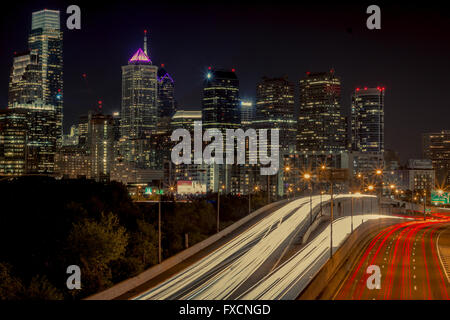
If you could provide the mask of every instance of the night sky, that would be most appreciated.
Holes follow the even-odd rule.
[[[13,52],[27,50],[27,39],[31,24],[31,12],[45,8],[61,10],[61,20],[64,33],[64,119],[65,131],[83,114],[94,108],[98,99],[102,99],[105,112],[119,111],[121,98],[121,67],[143,43],[143,29],[149,30],[149,51],[154,64],[163,63],[176,81],[176,97],[180,108],[200,109],[202,82],[208,66],[235,68],[241,84],[241,97],[255,98],[255,85],[263,75],[271,77],[286,75],[298,85],[298,80],[308,71],[326,71],[334,68],[342,83],[342,105],[345,114],[349,113],[351,92],[356,86],[386,86],[385,121],[386,148],[397,150],[403,160],[421,156],[421,133],[432,130],[450,129],[450,89],[450,13],[436,4],[426,7],[403,4],[394,6],[381,3],[382,30],[370,30],[366,29],[366,7],[373,3],[357,4],[302,5],[284,4],[280,1],[268,3],[256,2],[189,2],[190,5],[174,2],[169,6],[150,0],[143,2],[121,1],[92,5],[94,1],[86,2],[19,2],[2,7],[0,23],[0,108],[6,107],[9,77]],[[82,12],[81,30],[69,30],[65,27],[67,16],[66,9],[69,4],[79,4]],[[87,73],[87,81],[81,76]]]

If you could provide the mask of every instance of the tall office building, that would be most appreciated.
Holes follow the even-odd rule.
[[[57,10],[51,10],[46,9],[32,13],[32,21],[31,32],[29,36],[29,47],[32,52],[37,52],[41,74],[42,92],[42,99],[44,104],[54,106],[56,110],[56,125],[57,127],[55,132],[58,145],[62,144],[62,137],[63,131],[62,127],[63,115],[63,34],[60,28],[60,12]]]
[[[239,81],[234,70],[217,70],[211,68],[208,72],[204,83],[202,103],[202,120],[204,129],[212,128],[216,128],[220,130],[225,129],[234,129],[239,128],[240,123],[239,102]]]
[[[240,128],[240,119],[241,121],[239,106],[240,101],[239,94],[239,82],[234,69],[230,70],[214,69],[210,67],[208,71],[204,82],[202,102],[202,123],[205,130],[214,128],[219,130],[224,134],[226,129],[236,129]],[[223,185],[226,193],[231,192],[232,188],[232,165],[228,164],[213,164],[208,167],[207,191],[217,192]],[[232,145],[225,145],[226,141],[223,139],[224,150],[236,148],[236,144]]]
[[[352,96],[351,117],[351,132],[352,150],[360,152],[367,152],[384,153],[384,102],[385,88],[380,87],[374,88],[366,88],[356,88]]]
[[[19,176],[26,173],[26,163],[27,125],[27,115],[25,111],[6,109],[0,111],[0,176]]]
[[[95,114],[91,116],[89,123],[89,131],[88,135],[89,151],[91,166],[91,172],[90,177],[98,181],[109,181],[111,169],[114,158],[113,152],[114,142],[114,121],[111,115]]]
[[[121,151],[125,161],[138,163],[143,161],[143,156],[140,152],[142,149],[142,143],[156,130],[158,115],[158,79],[157,77],[158,67],[152,64],[152,61],[146,53],[147,50],[144,45],[144,52],[140,47],[131,58],[126,66],[122,66],[122,95],[121,122],[121,134],[122,138]]]
[[[172,117],[175,113],[176,109],[176,105],[174,93],[174,80],[166,70],[163,63],[158,70],[158,75],[157,73],[158,81],[158,118],[168,117]]]
[[[28,51],[24,53],[15,54],[9,82],[8,105],[11,106],[17,103],[22,104],[33,103],[34,101],[41,100],[43,96],[42,85],[41,68],[39,64],[39,57],[36,50],[32,51],[34,52]]]
[[[173,130],[180,129],[187,129],[192,134],[194,130],[194,122],[197,121],[201,121],[202,119],[202,113],[201,111],[193,110],[177,110],[175,114],[172,116],[171,123],[171,127]]]
[[[26,113],[27,133],[27,143],[26,172],[29,174],[53,174],[55,170],[55,157],[57,145],[58,130],[57,121],[57,108],[53,105],[45,104],[39,100],[29,104],[20,104],[16,103],[8,109]]]
[[[255,104],[253,101],[249,100],[241,100],[240,103],[240,118],[241,124],[244,128],[248,128],[252,126],[253,122],[255,119]]]
[[[261,82],[257,84],[256,93],[256,119],[253,124],[258,128],[265,129],[279,129],[279,140],[282,151],[295,150],[296,128],[296,121],[294,117],[294,84],[289,81],[287,77],[277,78],[271,78],[263,77]]]
[[[423,134],[423,158],[432,160],[432,164],[436,174],[436,179],[438,184],[445,184],[446,186],[450,185],[450,130],[444,130],[437,132],[427,133]]]
[[[297,147],[298,151],[309,151],[338,152],[345,149],[346,134],[344,122],[344,118],[341,114],[341,107],[340,103],[341,95],[341,82],[336,76],[333,69],[329,72],[319,72],[315,73],[307,72],[306,77],[300,80],[300,104],[298,121],[297,142]]]

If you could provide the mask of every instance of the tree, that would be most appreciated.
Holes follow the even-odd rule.
[[[37,275],[33,277],[28,288],[24,292],[24,298],[32,300],[62,300],[63,296],[49,281],[46,276]]]
[[[0,263],[0,300],[16,300],[20,299],[23,291],[23,286],[20,280],[11,274],[11,265],[7,263]]]
[[[124,257],[128,240],[128,236],[124,227],[120,225],[116,215],[110,213],[106,215],[102,214],[99,222],[89,218],[83,218],[79,223],[74,223],[71,233],[69,234],[67,247],[69,252],[66,256],[72,257],[81,268],[81,284],[82,288],[81,292],[85,294],[92,293],[111,285],[111,271],[109,264],[114,261]]]

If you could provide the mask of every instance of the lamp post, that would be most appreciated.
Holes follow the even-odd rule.
[[[161,234],[161,195],[159,192],[158,201],[158,259],[159,265],[162,261]],[[159,190],[161,190],[161,180],[159,180]]]
[[[322,198],[323,192],[321,189],[320,194],[320,215],[322,216],[323,215],[322,208]]]
[[[252,190],[249,190],[249,201],[248,205],[249,209],[249,215],[251,212],[251,198]],[[259,186],[255,186],[254,189],[255,192],[257,192],[259,188],[257,187]]]
[[[424,220],[426,220],[426,188],[424,191],[424,199],[423,197],[424,201],[424,211],[423,209],[424,216]]]
[[[379,191],[380,195],[378,201],[378,211],[380,214],[381,210],[381,200],[383,193],[383,171],[381,169],[377,169],[375,172],[376,174],[379,178],[380,186]]]
[[[368,188],[369,191],[373,191],[374,190],[374,186],[373,185],[369,185]],[[373,202],[371,198],[370,200],[370,214],[372,214],[372,202]]]
[[[333,199],[333,182],[331,182],[330,193],[331,193],[330,202],[330,220],[331,218],[330,225],[330,260],[332,257],[333,253],[332,249],[333,251],[333,206],[334,208]]]
[[[221,189],[225,189],[225,186],[223,185],[218,189],[218,193],[217,210],[217,214],[216,221],[217,227],[216,225],[217,233],[220,231],[219,220],[220,222],[220,193]]]
[[[308,185],[310,190],[310,225],[312,225],[312,190],[311,179],[311,175],[309,173],[305,173],[303,176],[304,180],[308,181]]]
[[[353,233],[353,217],[354,203],[354,199],[352,195],[351,202],[351,233]]]

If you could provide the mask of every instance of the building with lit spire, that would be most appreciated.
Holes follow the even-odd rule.
[[[145,167],[145,161],[144,146],[145,142],[157,128],[158,112],[158,67],[153,65],[146,46],[147,42],[145,32],[144,43],[144,51],[140,47],[129,60],[127,65],[122,66],[122,95],[121,118],[121,128],[122,144],[121,153],[125,160]]]

